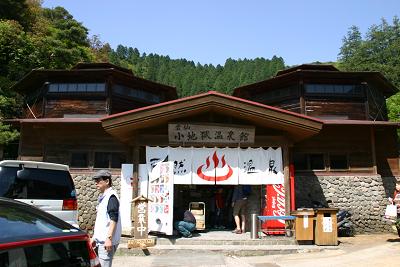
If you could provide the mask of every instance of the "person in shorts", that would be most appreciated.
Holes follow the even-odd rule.
[[[234,220],[235,220],[236,227],[233,231],[233,233],[240,234],[245,233],[245,219],[246,221],[245,215],[247,211],[247,200],[251,190],[249,185],[237,185],[234,189],[232,197],[232,203]]]

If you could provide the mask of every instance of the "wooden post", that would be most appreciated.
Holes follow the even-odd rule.
[[[289,163],[290,165],[289,158],[289,148],[287,143],[283,145],[282,149],[283,157],[284,177],[285,198],[285,213],[286,215],[290,215],[291,192],[290,186],[290,182]]]
[[[302,114],[306,114],[306,107],[304,95],[305,94],[304,91],[304,83],[302,79],[301,79],[299,83],[300,102],[300,113]]]
[[[371,147],[372,160],[373,168],[373,173],[376,174],[377,174],[377,170],[376,155],[375,138],[375,134],[374,129],[371,125],[370,129]]]
[[[132,197],[135,198],[138,196],[138,192],[139,174],[138,175],[139,169],[139,148],[136,144],[133,148],[133,165],[132,184],[132,188],[133,192]]]

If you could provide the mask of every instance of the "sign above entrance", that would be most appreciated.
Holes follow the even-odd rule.
[[[251,126],[235,126],[216,124],[200,124],[180,123],[168,124],[168,135],[170,143],[181,144],[205,144],[209,143],[234,144],[253,144],[255,135],[255,128]]]

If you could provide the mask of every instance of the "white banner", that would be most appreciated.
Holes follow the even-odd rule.
[[[168,156],[169,161],[173,162],[174,164],[174,183],[177,184],[192,184],[192,148],[185,148],[179,147],[177,148],[170,148],[169,151],[169,158]]]
[[[161,162],[169,161],[174,163],[174,184],[181,184],[260,184],[284,184],[284,179],[282,157],[282,151],[280,147],[276,149],[270,148],[266,149],[260,148],[249,148],[245,149],[235,148],[192,148],[146,147],[146,158],[148,175],[150,181],[159,179],[160,167]]]
[[[216,175],[215,181],[216,179],[216,184],[222,184],[237,185],[239,182],[239,178],[238,155],[238,148],[226,148],[220,149],[216,148],[216,158],[215,156],[216,163]]]
[[[173,162],[162,162],[157,165],[159,165],[159,179],[155,179],[150,181],[149,188],[149,197],[152,201],[149,202],[149,231],[161,232],[169,235],[173,235],[173,197],[174,193],[173,168]]]
[[[130,234],[132,225],[131,214],[132,189],[133,164],[122,164],[121,167],[120,202],[120,207],[121,221],[122,229],[125,233],[125,231]]]
[[[239,160],[240,164],[239,165],[240,169],[239,178],[239,184],[251,184],[256,185],[265,184],[267,167],[267,159],[266,154],[262,148],[249,148],[245,149],[239,149]]]
[[[151,147],[147,146],[146,149],[146,161],[149,178],[150,182],[151,181],[158,178],[160,172],[159,167],[159,163],[164,162],[166,162],[168,158],[169,148],[170,147]]]
[[[266,156],[267,160],[266,167],[267,165],[266,175],[265,179],[262,184],[283,184],[284,182],[283,166],[282,161],[282,151],[280,147],[276,149],[276,150],[270,147],[266,150],[263,150]]]
[[[215,148],[193,148],[193,152],[192,169],[192,184],[215,184],[215,168],[216,158],[215,160],[216,155]]]

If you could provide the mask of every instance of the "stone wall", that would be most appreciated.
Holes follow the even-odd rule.
[[[381,232],[386,232],[391,231],[391,225],[382,220],[388,202],[387,198],[393,194],[396,181],[396,177],[383,177],[377,175],[373,176],[296,176],[295,180],[296,200],[296,207],[312,207],[314,202],[319,202],[326,205],[328,200],[332,201],[330,207],[349,210],[352,214],[351,220],[355,227],[356,233]]]
[[[82,174],[72,174],[73,179],[77,193],[78,205],[79,214],[78,221],[80,228],[89,232],[91,232],[93,229],[96,216],[96,209],[99,193],[93,180],[92,175],[88,174],[80,175]],[[120,194],[120,176],[116,176],[112,175],[113,184],[113,188]]]

